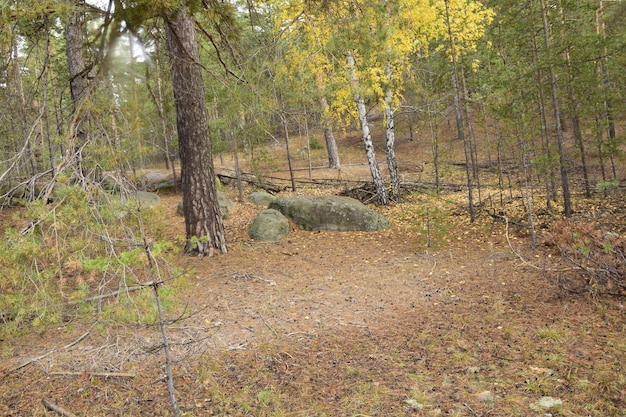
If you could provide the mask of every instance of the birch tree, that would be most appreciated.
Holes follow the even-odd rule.
[[[288,55],[291,59],[307,63],[325,76],[329,87],[328,101],[331,114],[339,121],[349,116],[359,121],[362,132],[369,132],[369,127],[362,124],[367,121],[366,106],[379,105],[385,116],[387,163],[390,175],[390,194],[394,200],[400,186],[395,151],[394,115],[404,89],[404,78],[411,70],[409,57],[417,52],[426,57],[431,43],[446,34],[442,0],[432,2],[424,0],[381,0],[365,3],[359,3],[348,0],[333,2],[296,1],[272,1],[281,11],[278,15],[279,26],[282,31],[299,35],[301,39],[296,52]],[[462,47],[483,33],[482,28],[488,14],[479,2],[465,2],[455,10],[463,10],[463,6],[469,9],[457,18],[464,23],[455,25],[455,36],[462,40]],[[379,179],[380,171],[371,149],[371,136],[362,134],[368,162],[380,204],[386,204],[389,198],[385,183]]]

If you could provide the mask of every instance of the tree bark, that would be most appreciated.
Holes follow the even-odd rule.
[[[542,86],[542,74],[539,62],[539,49],[535,33],[535,31],[529,31],[531,38],[533,51],[532,56],[532,60],[534,71],[534,78],[536,90],[538,110],[540,118],[541,136],[541,143],[542,151],[549,162],[551,159],[551,151],[549,145],[549,138],[546,108],[544,104],[544,96]],[[551,210],[552,202],[555,192],[553,168],[550,163],[546,163],[542,171],[538,175],[544,174],[544,184],[547,210]],[[532,5],[530,1],[527,7],[531,8]]]
[[[74,106],[72,123],[70,125],[70,142],[68,151],[73,153],[73,155],[76,159],[79,182],[84,183],[85,179],[83,171],[83,164],[82,151],[88,139],[83,124],[85,118],[81,108],[83,102],[87,96],[89,83],[88,78],[89,69],[87,67],[84,51],[85,43],[85,25],[84,12],[78,9],[71,13],[66,24],[65,29],[66,52],[70,79],[70,88],[72,100]]]
[[[355,62],[354,57],[351,52],[347,52],[347,58],[348,68],[350,72],[350,80],[358,111],[362,136],[364,142],[367,158],[377,195],[377,200],[378,204],[383,205],[389,204],[389,199],[383,178],[377,162],[368,122],[367,119],[367,113],[364,99],[359,92],[358,80],[356,75]]]
[[[566,156],[565,141],[562,127],[556,76],[553,63],[551,61],[549,68],[550,83],[556,130],[559,155],[560,169],[564,203],[564,213],[567,218],[571,217],[572,213],[571,200],[568,177],[566,167]],[[549,53],[551,48],[549,34],[549,30],[545,0],[540,0],[546,51]]]
[[[475,217],[475,212],[473,200],[472,168],[470,167],[471,159],[471,150],[464,132],[461,108],[459,78],[456,55],[455,44],[452,32],[449,13],[449,0],[444,0],[446,17],[446,23],[449,39],[453,73],[452,78],[453,95],[454,103],[455,116],[457,128],[458,139],[463,142],[466,162],[466,172],[468,191],[468,196],[470,215],[470,221],[474,223]]]
[[[66,53],[68,61],[68,67],[70,79],[70,89],[73,102],[76,110],[87,93],[88,81],[88,72],[86,68],[86,61],[83,50],[85,42],[84,36],[85,32],[85,27],[84,14],[80,9],[72,13],[69,17],[65,27]]]
[[[325,114],[325,110],[328,106],[326,98],[322,97],[321,101],[323,110],[322,119],[322,125],[328,156],[329,168],[336,169],[341,169],[340,159],[335,137],[332,128],[330,124],[329,117]]]
[[[389,196],[392,201],[398,201],[400,189],[400,181],[395,150],[395,128],[394,111],[392,107],[392,90],[391,85],[388,85],[385,92],[385,98],[386,134],[386,151],[388,167],[390,175],[392,188]],[[391,84],[392,80],[392,69],[390,64],[387,64],[385,70],[388,82]]]
[[[199,53],[194,21],[187,7],[183,7],[174,13],[166,13],[165,22],[167,44],[170,57],[170,66],[173,90],[175,100],[181,164],[181,176],[186,234],[185,253],[212,256],[215,249],[226,254],[227,249],[221,212],[218,201],[208,124],[208,116],[205,104],[205,93],[199,61]]]
[[[601,112],[601,117],[604,121],[608,140],[610,161],[611,161],[613,172],[613,178],[617,178],[617,175],[614,162],[616,131],[615,123],[613,113],[613,101],[609,95],[611,88],[611,80],[608,67],[608,52],[605,45],[603,51],[602,58],[599,63],[600,67],[602,81],[603,103],[603,108]],[[606,42],[606,34],[604,22],[604,7],[603,0],[597,0],[596,23],[596,33],[601,36],[603,42]],[[599,136],[600,141],[598,146],[601,153],[603,148],[602,139],[602,132]],[[603,180],[606,176],[604,169],[604,165],[602,165],[603,169]],[[603,157],[602,152],[599,157]]]
[[[294,173],[290,149],[289,131],[288,126],[288,121],[285,115],[283,104],[281,99],[281,103],[280,105],[281,109],[279,113],[279,116],[281,120],[285,137],[286,152],[289,171],[291,184],[291,190],[295,192],[296,190],[296,186]]]
[[[328,156],[329,168],[340,169],[340,162],[338,150],[336,142],[328,114],[328,103],[326,98],[323,94],[322,81],[321,82],[322,76],[318,73],[316,76],[316,82],[317,88],[321,95],[320,99],[321,115],[321,125],[323,130]]]

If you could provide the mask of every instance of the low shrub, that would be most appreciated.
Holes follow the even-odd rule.
[[[553,223],[549,229],[544,235],[545,244],[557,249],[557,253],[568,266],[550,273],[557,281],[562,288],[578,293],[588,292],[593,295],[606,294],[622,296],[626,296],[626,239],[613,231],[607,230],[595,223],[582,223],[569,220],[561,220]]]

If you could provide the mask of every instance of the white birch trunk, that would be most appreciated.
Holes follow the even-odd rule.
[[[389,198],[394,201],[398,200],[400,189],[400,182],[395,151],[395,130],[394,111],[392,107],[392,90],[391,86],[392,70],[391,65],[387,64],[385,71],[389,84],[386,88],[385,95],[386,135],[386,150],[387,160],[391,181],[392,188],[389,194]]]
[[[377,196],[377,203],[381,205],[388,205],[389,199],[383,178],[376,159],[374,148],[368,123],[364,99],[359,92],[358,80],[356,75],[355,62],[354,57],[351,52],[347,52],[347,60],[349,71],[351,87],[353,91],[358,111],[361,130],[367,157]]]

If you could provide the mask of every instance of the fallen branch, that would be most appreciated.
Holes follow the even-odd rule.
[[[66,417],[74,417],[74,414],[66,410],[61,407],[50,402],[45,399],[41,399],[44,406],[47,410],[55,412],[60,415]]]
[[[68,349],[79,343],[85,338],[89,335],[91,330],[95,324],[95,323],[93,324],[89,330],[82,335],[77,339],[69,344],[63,347],[63,349]]]
[[[511,250],[523,264],[532,268],[543,271],[548,272],[565,272],[573,270],[577,270],[580,268],[571,268],[553,269],[549,269],[535,265],[525,260],[513,247],[509,237],[508,230],[509,221],[508,217],[504,217],[505,223],[505,235],[508,245]]]
[[[523,264],[538,270],[545,270],[545,268],[540,267],[533,264],[527,261],[514,249],[510,240],[508,231],[509,227],[509,221],[508,217],[504,217],[505,223],[505,235],[508,245],[511,250],[520,260]]]
[[[45,358],[46,357],[56,352],[57,350],[58,349],[54,349],[50,351],[37,357],[33,358],[18,366],[8,371],[4,374],[5,377],[12,373],[17,371],[28,366],[33,363]]]
[[[48,352],[37,357],[33,358],[18,366],[6,372],[2,377],[5,377],[42,359],[56,352],[58,349],[55,348]],[[66,350],[74,346],[79,343],[87,337],[90,333],[93,328],[98,322],[96,320],[92,325],[85,333],[72,342],[66,345],[61,348],[62,350]]]
[[[50,375],[61,376],[90,376],[108,378],[112,377],[121,378],[134,378],[136,374],[129,373],[107,372],[90,372],[86,371],[82,372],[68,371],[55,371],[49,373]]]
[[[267,328],[272,331],[273,334],[278,338],[279,336],[277,332],[272,328],[263,316],[262,314],[259,314],[259,318],[260,317]]]
[[[73,305],[85,302],[98,301],[103,299],[108,298],[116,297],[122,293],[132,292],[143,289],[148,289],[155,285],[159,285],[163,284],[163,281],[159,281],[155,283],[151,282],[143,283],[139,285],[130,287],[126,287],[109,293],[68,302],[67,302],[62,305]]]

